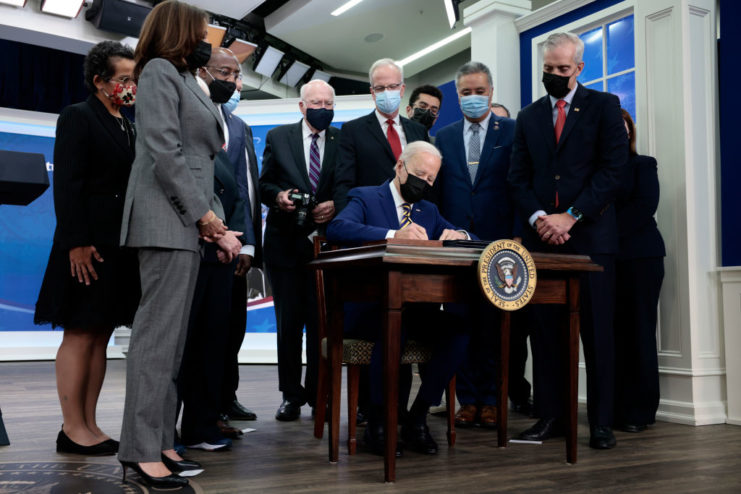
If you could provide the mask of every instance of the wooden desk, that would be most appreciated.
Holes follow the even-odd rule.
[[[343,303],[357,301],[377,301],[385,308],[383,335],[385,414],[385,482],[395,482],[395,454],[397,439],[398,380],[400,351],[401,311],[404,303],[425,302],[438,303],[484,301],[478,284],[476,270],[482,248],[442,247],[441,241],[409,241],[387,240],[373,245],[322,252],[309,265],[322,271],[325,282],[329,371],[330,375],[329,404],[329,461],[338,461],[342,342],[343,334]],[[530,304],[569,304],[568,363],[568,415],[566,449],[568,463],[576,463],[576,451],[579,331],[579,272],[603,270],[587,256],[532,253],[538,273],[537,286]],[[498,398],[498,446],[507,447],[508,374],[510,314],[503,311]]]

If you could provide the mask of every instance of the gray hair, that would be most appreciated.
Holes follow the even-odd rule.
[[[493,87],[493,80],[492,75],[488,67],[484,64],[480,62],[474,61],[470,61],[465,64],[457,70],[456,77],[455,76],[456,89],[458,89],[459,82],[462,77],[467,75],[479,73],[484,73],[487,77],[489,87]]]
[[[543,45],[544,53],[551,49],[566,43],[570,43],[574,44],[576,48],[574,58],[574,62],[578,64],[582,62],[582,60],[584,49],[584,42],[576,35],[569,32],[559,32],[549,35]]]
[[[400,82],[404,82],[403,66],[397,64],[397,62],[390,58],[383,58],[373,63],[369,70],[369,79],[371,86],[373,83],[373,75],[376,70],[382,67],[391,66],[395,68],[399,71],[401,78]]]
[[[325,81],[321,79],[313,79],[301,86],[300,91],[300,97],[302,101],[306,101],[305,98],[306,93],[311,86],[316,84],[323,85],[327,87],[331,90],[333,99],[335,98],[335,91],[333,87]]]
[[[414,141],[406,146],[398,159],[407,163],[416,155],[422,153],[426,153],[434,156],[440,160],[442,160],[442,156],[439,150],[433,145],[425,141]]]

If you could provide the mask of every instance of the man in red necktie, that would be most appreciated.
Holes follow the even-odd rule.
[[[347,203],[347,193],[353,187],[378,185],[394,177],[394,166],[399,156],[408,143],[420,140],[429,141],[426,128],[419,123],[400,116],[399,110],[405,89],[402,67],[390,58],[377,60],[371,67],[369,73],[370,89],[376,108],[371,114],[343,123],[340,145],[340,158],[337,164],[336,176],[335,205],[339,212]]]
[[[628,142],[617,96],[584,88],[576,80],[585,65],[582,59],[584,46],[579,37],[570,33],[555,33],[548,37],[543,48],[543,83],[548,94],[523,109],[517,118],[508,183],[519,214],[528,223],[523,230],[523,241],[530,250],[590,255],[593,261],[603,266],[604,271],[581,276],[581,332],[587,371],[587,394],[590,429],[590,447],[607,450],[617,445],[613,434],[614,378],[613,318],[615,285],[614,265],[617,248],[617,228],[613,203],[628,157]],[[534,325],[531,337],[536,411],[541,418],[535,425],[521,434],[523,440],[544,440],[562,432],[564,403],[563,354],[552,349],[559,348],[559,331],[554,331],[553,322],[565,320],[565,313],[554,314],[552,308],[539,307],[530,310]]]

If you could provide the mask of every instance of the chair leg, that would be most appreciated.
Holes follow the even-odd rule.
[[[357,413],[357,409],[359,398],[359,388],[360,366],[347,364],[347,386],[348,390],[347,394],[348,422],[348,454],[352,455],[356,453],[357,445],[356,435]]]
[[[446,391],[447,422],[447,436],[449,447],[454,447],[456,439],[455,422],[455,402],[456,376],[454,375],[449,382]]]
[[[314,437],[320,440],[323,436],[324,426],[326,419],[326,410],[328,398],[328,383],[329,379],[328,366],[328,361],[320,355],[318,366],[317,391],[314,420]]]

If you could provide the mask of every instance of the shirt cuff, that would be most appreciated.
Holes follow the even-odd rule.
[[[466,230],[457,230],[462,233],[466,236],[466,240],[471,240],[471,238],[469,234]]]
[[[528,221],[531,226],[531,227],[535,228],[535,223],[538,217],[546,215],[546,212],[543,210],[539,210],[537,211],[531,215]]]
[[[388,230],[388,231],[385,238],[387,239],[394,238],[395,234],[397,230]]]
[[[251,245],[243,245],[240,250],[240,255],[245,254],[250,256],[254,258],[255,250],[255,246]]]

